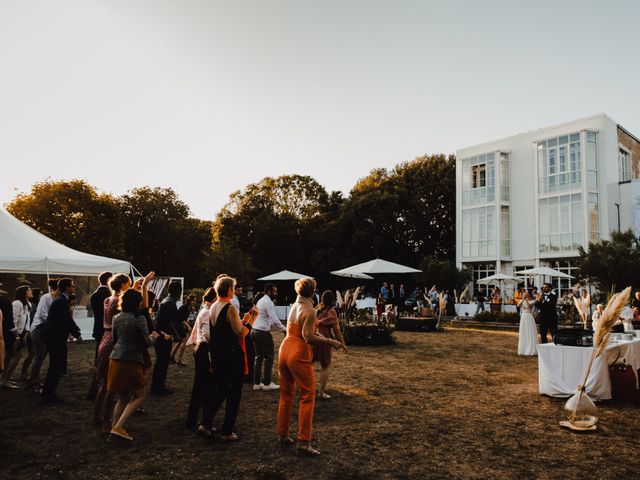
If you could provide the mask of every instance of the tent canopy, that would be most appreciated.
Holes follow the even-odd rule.
[[[390,274],[419,273],[422,271],[409,267],[377,258],[373,260],[336,271],[332,271],[331,274],[342,276],[347,276],[354,273],[359,274]]]
[[[309,276],[286,270],[284,270],[258,279],[256,280],[261,281],[277,281],[296,280],[307,277]]]
[[[15,218],[4,209],[0,209],[0,272],[10,272],[40,274],[92,275],[107,271],[118,273],[128,273],[132,270],[130,262],[84,253],[67,247],[49,238]]]

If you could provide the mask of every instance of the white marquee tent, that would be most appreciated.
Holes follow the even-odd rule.
[[[23,223],[11,215],[5,210],[0,207],[0,272],[7,272],[43,274],[88,275],[98,274],[104,271],[111,271],[115,273],[131,273],[131,266],[130,262],[84,253],[67,247],[49,238]]]

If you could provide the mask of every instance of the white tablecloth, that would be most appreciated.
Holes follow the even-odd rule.
[[[455,308],[458,317],[471,317],[475,316],[477,308],[476,302],[468,304],[456,304]],[[516,306],[511,304],[505,304],[501,306],[501,311],[505,312],[509,312],[516,313]],[[490,312],[491,308],[489,303],[485,303],[485,311]]]
[[[550,343],[537,345],[539,362],[539,393],[555,397],[567,397],[573,395],[582,381],[593,349],[592,347],[577,347],[557,345]],[[631,364],[635,373],[640,367],[640,338],[629,342],[611,343],[595,361],[586,383],[586,391],[592,400],[598,401],[611,399],[611,388],[609,372],[609,365],[615,362],[617,357],[626,359],[626,363]]]
[[[370,308],[375,309],[376,307],[376,299],[374,298],[368,297],[370,298],[367,298],[356,300],[356,308],[359,309],[363,309]]]

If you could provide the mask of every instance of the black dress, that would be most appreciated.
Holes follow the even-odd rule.
[[[244,372],[244,353],[240,345],[239,337],[233,331],[226,317],[230,304],[226,304],[218,315],[215,325],[211,326],[211,333],[210,354],[213,373],[212,378],[212,403],[204,422],[207,427],[211,426],[213,418],[226,399],[225,418],[220,432],[224,437],[233,433],[233,429],[238,412],[241,398]]]

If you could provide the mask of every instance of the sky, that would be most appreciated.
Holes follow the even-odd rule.
[[[40,180],[83,178],[101,191],[118,195],[141,185],[172,187],[199,218],[212,220],[233,192],[267,176],[290,174],[311,175],[329,190],[346,192],[373,168],[391,167],[426,153],[454,153],[456,149],[603,112],[640,137],[640,64],[638,60],[640,3],[635,0],[524,1],[302,0],[60,0],[54,1],[0,0],[0,204],[5,204]]]

